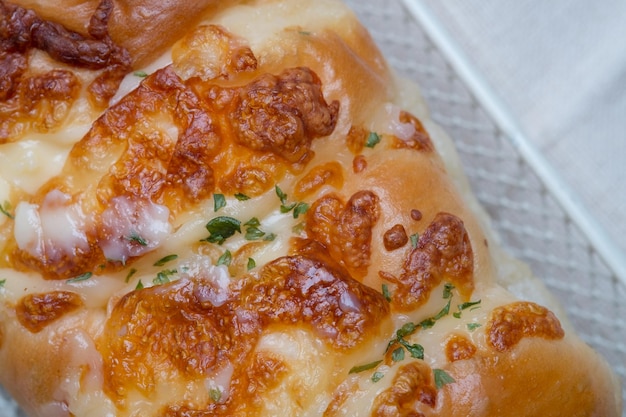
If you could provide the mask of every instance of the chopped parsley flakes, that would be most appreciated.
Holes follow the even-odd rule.
[[[458,311],[452,314],[456,318],[460,318],[463,311],[467,309],[469,309],[473,310],[479,307],[481,303],[481,299],[477,301],[473,302],[466,302],[457,306],[458,307]]]
[[[377,371],[376,373],[375,371],[371,378],[371,381],[375,383],[379,381],[384,377],[384,373],[382,372]]]
[[[385,299],[389,302],[393,301],[387,284],[382,284],[382,293]]]
[[[232,261],[232,255],[230,251],[226,250],[218,259],[216,265],[219,266],[221,265],[230,266]]]
[[[248,258],[247,267],[247,271],[249,271],[255,268],[256,266],[256,261],[252,258]]]
[[[224,195],[222,194],[215,194],[213,195],[214,201],[214,212],[218,211],[222,208],[226,206],[226,200]]]
[[[227,238],[232,236],[236,233],[241,233],[241,222],[234,218],[226,216],[221,216],[213,219],[208,222],[205,227],[210,233],[209,237],[203,240],[212,243],[223,244]]]
[[[276,235],[272,233],[267,234],[267,233],[263,231],[259,228],[261,222],[255,217],[254,217],[244,224],[246,228],[245,239],[251,241],[257,240],[272,241],[276,238]]]
[[[165,284],[170,282],[170,277],[178,272],[175,268],[170,270],[165,270],[158,272],[156,278],[153,279],[153,284],[158,285],[160,285]]]
[[[11,208],[12,210],[11,204],[7,201],[5,201],[4,204],[0,204],[0,213],[4,214],[6,216],[10,219],[14,220],[14,215],[10,213]]]
[[[469,331],[473,331],[477,329],[483,325],[479,323],[468,323],[466,326]]]
[[[233,196],[239,201],[245,201],[250,199],[250,197],[242,193],[237,193]]]
[[[164,266],[165,264],[178,258],[178,255],[174,254],[172,254],[164,257],[154,263],[154,266]]]
[[[293,215],[294,219],[300,218],[298,217],[304,214],[308,211],[309,207],[308,203],[300,202],[293,202],[288,204],[287,196],[277,184],[275,187],[276,196],[277,195],[281,202],[280,209],[281,213],[287,213],[293,211]]]
[[[381,362],[382,364],[382,360],[378,360],[373,362],[372,362],[362,365],[355,366],[350,369],[349,372],[351,374],[363,372],[372,369],[376,368]]]
[[[433,369],[435,384],[437,389],[441,389],[443,386],[456,382],[454,378],[450,376],[447,372],[441,369]]]
[[[366,140],[365,146],[369,148],[374,148],[381,141],[381,137],[378,133],[374,132],[370,132]]]
[[[137,243],[142,246],[147,246],[148,244],[146,240],[140,236],[139,235],[138,233],[134,232],[132,232],[130,236],[126,237],[126,240]]]
[[[127,283],[129,282],[131,277],[137,272],[137,269],[133,268],[131,268],[128,273],[125,279],[125,283]]]
[[[80,275],[69,279],[65,282],[68,283],[74,283],[83,281],[87,280],[92,277],[93,273],[91,272],[87,272],[85,273]]]
[[[210,399],[214,402],[219,402],[221,398],[222,394],[221,390],[217,388],[212,388],[211,390],[210,388],[209,395]]]

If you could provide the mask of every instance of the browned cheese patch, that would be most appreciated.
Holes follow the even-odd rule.
[[[450,363],[461,360],[471,359],[475,355],[477,348],[471,340],[465,336],[458,334],[453,334],[445,341],[445,349],[446,357]]]
[[[384,233],[383,241],[386,251],[392,251],[398,249],[402,247],[408,243],[409,238],[403,225],[397,224]]]
[[[427,301],[432,290],[445,280],[454,284],[464,297],[469,297],[474,288],[473,277],[473,253],[469,237],[462,221],[456,216],[446,213],[439,213],[420,237],[416,247],[412,249],[404,263],[401,277],[395,277],[382,271],[381,277],[396,284],[398,288],[394,291],[392,305],[400,311],[408,311],[413,310]]]
[[[296,199],[303,200],[319,191],[323,186],[330,186],[337,189],[341,189],[344,182],[343,168],[339,162],[333,161],[315,166],[304,175],[297,183],[294,188],[294,196]]]
[[[261,151],[271,151],[291,163],[304,162],[311,158],[310,147],[312,138],[329,135],[333,131],[336,124],[339,107],[339,103],[335,101],[328,106],[324,100],[321,89],[321,82],[315,73],[307,68],[300,67],[286,70],[278,77],[271,74],[265,74],[251,83],[239,92],[233,116],[236,141],[251,149]]]
[[[401,111],[399,117],[400,123],[411,124],[414,129],[414,133],[410,138],[402,140],[395,138],[393,145],[396,148],[408,148],[426,152],[430,152],[434,151],[434,147],[428,133],[419,119],[410,113],[405,111]]]
[[[241,193],[254,197],[272,189],[289,170],[301,171],[312,156],[311,143],[313,139],[329,134],[334,130],[338,111],[338,102],[325,103],[319,78],[310,69],[302,67],[288,69],[279,74],[261,74],[243,86],[223,87],[195,76],[185,81],[169,66],[146,77],[139,87],[110,108],[95,122],[86,136],[73,147],[61,174],[44,185],[31,200],[39,205],[51,190],[61,190],[95,220],[86,231],[89,250],[76,248],[55,257],[32,257],[26,251],[16,250],[12,257],[13,263],[40,272],[48,279],[64,279],[89,271],[96,273],[96,267],[102,264],[113,267],[120,266],[107,260],[100,249],[103,242],[110,241],[113,232],[102,216],[107,209],[115,211],[119,196],[137,206],[136,211],[153,203],[167,206],[172,221],[181,212],[218,192],[230,195]],[[331,165],[323,169],[330,170],[328,181],[338,184],[342,181],[336,167]],[[204,29],[219,31],[221,37],[228,37],[224,29]]]
[[[307,213],[306,228],[308,236],[324,245],[328,250],[335,261],[347,268],[351,275],[358,279],[366,275],[370,263],[372,231],[380,215],[379,199],[373,192],[365,190],[355,193],[346,204],[337,196],[332,194],[326,195],[315,201]]]
[[[551,340],[557,340],[564,337],[564,332],[558,319],[551,311],[544,307],[531,302],[520,301],[496,308],[491,313],[486,329],[488,337],[488,342],[491,347],[500,352],[504,352],[509,350],[519,343],[524,337],[536,337]]]
[[[107,26],[113,7],[112,0],[103,0],[89,22],[88,33],[84,35],[69,30],[59,24],[42,19],[34,11],[4,2],[0,3],[0,24],[3,28],[0,38],[0,113],[0,143],[17,140],[28,131],[47,132],[61,125],[65,120],[81,89],[80,80],[68,69],[54,69],[44,73],[33,73],[28,70],[31,52],[35,50],[44,51],[53,61],[73,67],[97,71],[96,77],[87,88],[93,105],[104,109],[117,90],[122,79],[130,69],[130,56],[127,51],[115,44],[109,36]]]
[[[215,415],[231,415],[243,406],[253,409],[259,396],[276,385],[287,369],[278,358],[254,354],[254,348],[264,330],[277,325],[309,329],[331,348],[339,352],[356,347],[376,331],[377,325],[389,312],[388,304],[380,294],[352,279],[336,265],[326,263],[323,254],[317,257],[309,250],[309,256],[297,255],[280,258],[263,267],[258,278],[247,278],[231,285],[228,295],[215,305],[211,301],[215,290],[209,277],[180,281],[135,291],[125,296],[114,308],[99,349],[104,357],[105,391],[121,405],[129,391],[137,390],[149,397],[157,385],[172,380],[195,381],[214,375],[226,366],[234,367],[227,401],[201,404],[172,404],[167,415],[189,415],[193,411]]]
[[[37,294],[31,294],[20,299],[16,306],[16,315],[19,323],[33,333],[37,333],[41,331],[49,325],[71,312],[83,306],[83,299],[77,294],[72,292],[62,291],[52,291],[52,292]]]
[[[250,48],[246,45],[244,40],[238,38],[229,33],[225,28],[217,25],[201,25],[188,33],[172,47],[172,58],[175,71],[184,79],[198,77],[204,80],[223,79],[227,80],[242,72],[253,71],[257,69],[257,60]]]
[[[437,391],[433,379],[433,372],[431,368],[423,362],[416,361],[401,367],[394,378],[392,386],[380,394],[375,400],[372,413],[372,417],[415,417],[424,415],[415,410],[414,404],[417,402],[432,408],[436,406]]]

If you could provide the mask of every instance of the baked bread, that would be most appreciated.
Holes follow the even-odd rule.
[[[580,340],[538,281],[520,264],[502,254],[466,184],[448,139],[430,119],[416,87],[395,77],[364,28],[338,0],[174,1],[39,1],[0,2],[0,147],[0,382],[31,416],[620,416],[622,404],[617,380],[604,360]],[[524,287],[534,301],[518,299],[509,289]]]

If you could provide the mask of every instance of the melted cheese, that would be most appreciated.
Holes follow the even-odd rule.
[[[117,197],[112,200],[112,204],[102,213],[102,224],[109,230],[108,239],[100,242],[101,247],[106,258],[119,261],[123,263],[131,257],[137,257],[156,249],[171,232],[171,226],[169,222],[169,209],[165,206],[143,201],[134,201],[126,197]],[[140,243],[135,242],[139,239]]]

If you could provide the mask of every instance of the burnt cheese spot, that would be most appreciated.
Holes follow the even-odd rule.
[[[423,362],[413,362],[401,367],[394,378],[392,386],[377,396],[374,403],[371,415],[377,417],[406,417],[419,415],[415,408],[414,403],[417,402],[432,408],[436,406],[437,391],[433,379],[433,373],[431,368]]]
[[[352,348],[361,341],[366,333],[388,313],[388,305],[380,294],[350,278],[345,272],[322,261],[302,256],[290,256],[278,259],[266,265],[261,272],[261,280],[242,293],[242,300],[247,305],[253,305],[264,323],[278,322],[285,323],[300,322],[310,325],[317,334],[337,348]]]
[[[329,135],[334,129],[338,114],[339,102],[334,102],[329,105],[325,102],[321,90],[321,83],[316,74],[307,68],[295,68],[286,70],[279,76],[265,74],[240,90],[234,111],[234,124],[237,141],[252,150],[271,151],[292,163],[306,160],[311,156],[309,151],[311,140],[315,137]]]
[[[363,172],[366,168],[367,170],[367,161],[364,155],[358,155],[354,157],[353,162],[353,172],[357,174]]]
[[[384,275],[386,280],[390,280],[398,286],[393,295],[393,307],[402,311],[415,309],[427,301],[431,291],[444,280],[451,281],[464,297],[469,297],[473,289],[473,253],[468,235],[462,221],[454,215],[446,213],[439,213],[420,237],[417,246],[412,249],[404,263],[401,276],[397,278],[388,274]]]
[[[383,238],[384,246],[387,251],[392,251],[399,248],[403,247],[407,243],[409,239],[406,232],[404,226],[400,224],[395,224],[392,228],[385,232]]]
[[[236,37],[221,26],[213,25],[201,25],[188,33],[172,47],[172,57],[174,68],[179,75],[184,79],[199,77],[204,80],[210,80],[219,78],[228,79],[241,72],[252,71],[257,68],[257,60],[250,48],[246,45],[244,41]]]
[[[519,343],[524,337],[535,337],[553,340],[564,338],[564,332],[557,317],[551,311],[544,307],[531,302],[516,302],[514,303],[499,307],[493,310],[486,328],[489,345],[497,351],[502,352],[509,350]]]
[[[248,403],[251,391],[259,393],[272,387],[286,368],[277,358],[257,356],[254,349],[264,330],[277,325],[309,329],[331,348],[339,352],[356,347],[377,331],[377,324],[390,313],[388,304],[378,292],[357,282],[322,253],[315,255],[315,250],[302,248],[302,254],[280,258],[262,267],[258,277],[245,278],[231,285],[227,295],[214,305],[213,288],[210,277],[198,277],[135,291],[122,298],[114,308],[105,328],[101,350],[104,361],[105,391],[121,405],[130,391],[137,390],[147,396],[154,392],[158,384],[176,381],[197,381],[213,376],[229,365],[233,368],[229,398],[224,403],[195,405],[200,410],[208,410],[219,415],[233,415],[239,405]],[[188,405],[173,405],[170,411],[176,415]]]
[[[113,0],[103,0],[99,4],[92,17],[87,28],[88,35],[84,35],[71,31],[59,24],[41,18],[33,11],[14,5],[4,3],[0,4],[2,14],[6,17],[3,35],[0,39],[0,50],[20,54],[27,56],[29,49],[38,49],[47,53],[52,59],[72,67],[83,68],[100,71],[98,75],[88,88],[93,103],[100,107],[106,107],[108,101],[115,93],[123,77],[130,69],[131,60],[130,55],[126,50],[118,46],[109,36],[107,27],[109,17],[113,10]]]
[[[355,193],[346,204],[336,195],[327,195],[317,200],[307,213],[306,229],[309,236],[323,244],[329,251],[333,258],[347,268],[351,275],[357,278],[364,276],[370,263],[372,230],[379,218],[379,199],[373,192],[365,190]]]
[[[65,315],[83,306],[83,299],[76,293],[64,291],[55,291],[46,293],[29,295],[21,298],[16,307],[16,315],[20,324],[33,333],[37,333],[43,330],[47,326],[61,318]]]
[[[416,221],[420,221],[423,217],[423,215],[421,211],[416,209],[412,209],[410,214],[411,218]]]
[[[3,58],[0,53],[0,75],[7,74],[3,85],[7,89],[0,93],[0,143],[16,140],[28,131],[47,132],[61,125],[69,113],[72,104],[78,97],[81,86],[80,82],[74,74],[65,70],[53,70],[44,74],[20,77],[15,75],[19,68],[12,67],[16,61],[7,56]]]
[[[414,129],[413,135],[409,138],[405,138],[402,140],[398,139],[394,141],[394,146],[397,148],[406,148],[415,149],[421,151],[431,152],[435,149],[430,138],[430,137],[420,121],[420,120],[411,114],[405,111],[401,111],[399,117],[399,122],[412,125]]]
[[[369,132],[370,131],[363,127],[352,125],[346,137],[346,144],[349,150],[355,155],[357,155],[361,153],[365,147],[366,142]]]
[[[471,340],[464,336],[459,334],[453,334],[446,340],[445,349],[446,357],[449,362],[453,362],[472,358],[476,352],[477,348],[476,347]]]

